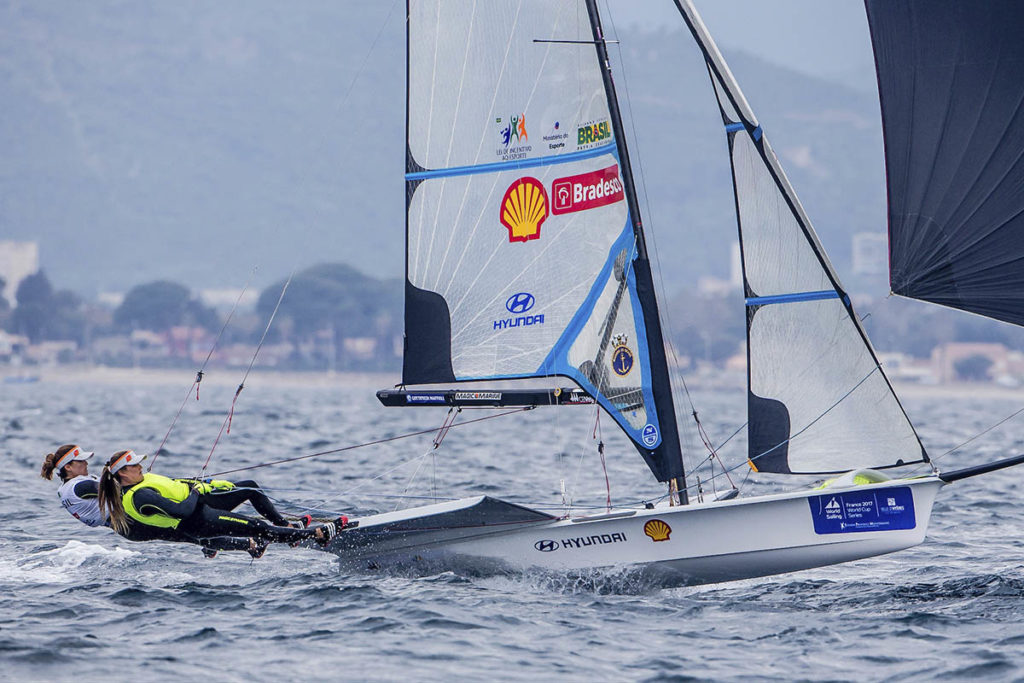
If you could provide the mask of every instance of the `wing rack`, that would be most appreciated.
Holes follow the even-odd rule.
[[[553,389],[533,389],[470,391],[446,389],[440,390],[423,390],[411,391],[399,389],[378,391],[376,395],[382,404],[389,407],[410,406],[474,406],[493,407],[516,406],[592,405],[596,403],[594,398],[586,392],[579,389],[567,388],[555,388]]]

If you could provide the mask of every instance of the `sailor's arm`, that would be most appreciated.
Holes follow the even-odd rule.
[[[179,519],[186,519],[194,513],[200,495],[193,490],[186,499],[179,503],[166,498],[153,489],[147,487],[138,489],[134,494],[134,506],[141,514],[153,514],[154,510],[147,510],[146,508],[154,508],[165,515]]]
[[[76,496],[83,499],[98,498],[98,481],[91,479],[84,479],[73,486],[73,491]]]

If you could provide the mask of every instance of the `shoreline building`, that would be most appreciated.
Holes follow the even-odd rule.
[[[15,293],[20,282],[26,277],[39,271],[39,250],[37,242],[28,242],[6,241],[0,240],[0,277],[7,283],[2,293],[12,308],[16,305]]]

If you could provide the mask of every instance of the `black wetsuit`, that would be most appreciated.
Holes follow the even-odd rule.
[[[234,482],[234,488],[226,489],[215,489],[207,493],[201,493],[199,499],[200,503],[219,510],[231,511],[246,502],[250,503],[256,512],[276,526],[289,526],[288,520],[282,516],[267,496],[263,493],[258,483],[252,480]],[[191,482],[195,480],[186,479],[181,481]]]
[[[141,487],[133,495],[135,508],[143,514],[161,514],[181,520],[176,528],[157,527],[131,519],[129,530],[125,537],[131,540],[162,540],[197,543],[211,549],[248,549],[248,537],[259,542],[278,542],[293,543],[315,536],[316,530],[273,525],[263,520],[231,511],[235,507],[248,501],[274,515],[283,524],[288,524],[254,482],[241,482],[234,488],[201,494],[194,490],[185,500],[179,503],[166,498],[153,488]],[[206,542],[234,545],[230,540],[220,537],[234,537],[239,547],[214,547]],[[238,488],[244,485],[248,485],[243,491]]]

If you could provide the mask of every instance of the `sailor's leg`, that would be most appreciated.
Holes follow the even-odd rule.
[[[289,526],[288,520],[284,518],[260,488],[258,483],[252,480],[235,482],[235,488],[224,490],[215,490],[201,496],[200,500],[208,506],[221,510],[233,510],[248,501],[259,514],[279,526]]]
[[[251,545],[249,538],[243,537],[219,536],[217,537],[196,538],[195,542],[203,548],[207,550],[216,551],[222,550],[229,551],[233,550],[248,551]]]
[[[239,513],[227,511],[200,504],[193,515],[183,522],[179,528],[184,532],[197,537],[206,538],[224,536],[254,538],[271,542],[290,543],[316,537],[318,533],[318,528],[300,529],[272,525],[263,520]]]

